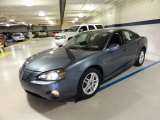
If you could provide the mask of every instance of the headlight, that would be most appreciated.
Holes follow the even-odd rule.
[[[56,71],[52,71],[44,73],[38,76],[38,79],[43,80],[53,81],[54,80],[60,80],[65,78],[66,76],[66,71],[62,70],[58,70]]]

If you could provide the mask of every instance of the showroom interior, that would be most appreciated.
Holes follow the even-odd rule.
[[[30,119],[37,120],[120,120],[160,120],[160,96],[159,92],[160,88],[160,32],[160,0],[13,0],[1,0],[0,3],[0,82],[1,80],[0,89],[0,120],[26,120]],[[91,97],[90,96],[83,99],[77,97],[80,87],[79,89],[80,81],[76,87],[77,94],[68,99],[58,100],[45,99],[43,95],[32,93],[26,89],[31,88],[37,90],[44,91],[52,86],[52,85],[45,89],[45,86],[53,82],[47,77],[48,81],[46,82],[43,77],[46,77],[51,69],[46,70],[46,74],[43,70],[47,67],[61,66],[67,63],[70,57],[70,63],[61,70],[57,70],[53,73],[60,75],[56,79],[60,77],[65,79],[70,75],[75,79],[79,76],[81,81],[87,70],[98,71],[98,77],[103,70],[96,65],[94,69],[93,68],[85,70],[80,77],[82,69],[77,68],[73,69],[71,68],[84,61],[86,66],[94,59],[90,58],[99,52],[109,51],[109,56],[115,55],[114,51],[104,50],[91,52],[91,51],[76,50],[70,50],[65,47],[81,35],[98,33],[96,35],[108,31],[107,33],[102,35],[102,38],[117,30],[126,30],[131,31],[140,38],[147,40],[147,45],[142,48],[146,55],[142,65],[138,67],[133,65],[115,76],[108,79],[95,90],[97,93]],[[42,78],[41,83],[37,89],[34,84],[40,84],[40,83],[34,80],[31,85],[27,84],[25,88],[22,82],[23,76],[21,71],[25,65],[29,69],[31,65],[36,68],[39,65],[39,70],[35,69],[35,73],[39,74],[40,70],[43,73],[39,75],[34,79],[39,79]],[[56,91],[60,87],[60,83],[57,89],[56,86],[53,91],[48,91],[44,95],[49,95],[56,99],[63,94],[62,92]],[[64,85],[64,93],[69,94],[65,90],[66,86],[74,87],[70,81]],[[63,45],[56,43],[60,39],[66,40]],[[109,64],[110,68],[114,67],[113,61],[103,64]],[[87,26],[87,30],[81,29],[80,26]],[[55,84],[59,82],[68,81],[63,79],[61,80],[57,80]],[[48,62],[55,62],[56,65],[47,64]],[[126,65],[126,63],[117,68],[120,69]],[[114,49],[118,50],[119,46],[114,46]],[[71,30],[73,27],[78,29],[75,31]],[[94,30],[90,30],[89,26],[92,26]],[[131,59],[127,55],[123,58]],[[118,60],[118,56],[114,58]],[[74,92],[73,88],[70,92]],[[85,60],[89,57],[88,61]],[[74,51],[74,54],[70,52]],[[75,75],[75,71],[78,71]]]

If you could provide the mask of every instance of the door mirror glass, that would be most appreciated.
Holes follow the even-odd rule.
[[[119,49],[120,45],[118,44],[111,44],[109,47],[108,49],[107,47],[107,51],[114,51]]]

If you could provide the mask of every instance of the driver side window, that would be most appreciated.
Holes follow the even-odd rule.
[[[114,33],[114,34],[110,40],[110,41],[107,48],[108,48],[113,45],[115,45],[113,44],[121,46],[122,44],[122,39],[121,34],[117,32],[118,33]]]
[[[87,26],[82,26],[79,30],[79,32],[82,32],[80,30],[87,31]]]

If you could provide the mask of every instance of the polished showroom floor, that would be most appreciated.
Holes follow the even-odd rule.
[[[104,89],[97,94],[93,97],[89,99],[77,102],[71,101],[59,102],[55,102],[46,100],[32,96],[26,94],[21,87],[18,77],[18,73],[19,69],[23,63],[26,58],[38,52],[51,48],[56,48],[53,38],[43,38],[39,39],[36,39],[7,48],[7,55],[0,58],[0,120],[160,120],[160,93],[159,95],[160,87],[160,63],[156,64],[145,69],[141,69],[142,68],[151,64],[156,61],[146,60],[142,67],[132,67],[122,74],[111,80],[109,83],[111,83],[116,80],[135,71],[140,69],[143,70],[136,73],[129,76],[123,81],[117,83],[109,87],[109,86]]]

